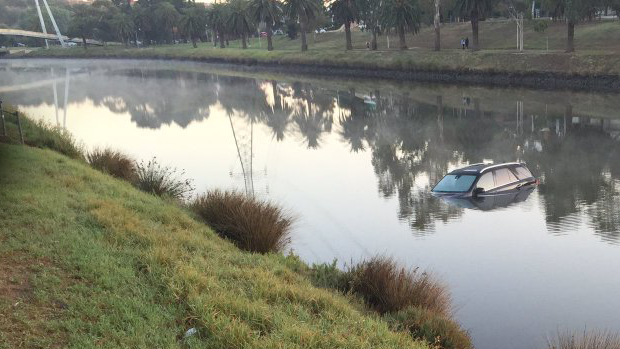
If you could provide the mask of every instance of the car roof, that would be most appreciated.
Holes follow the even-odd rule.
[[[511,162],[496,164],[490,163],[480,163],[474,164],[458,169],[452,171],[448,174],[458,174],[462,175],[467,174],[476,175],[484,173],[488,171],[496,169],[514,167],[521,166],[525,166],[525,163]]]

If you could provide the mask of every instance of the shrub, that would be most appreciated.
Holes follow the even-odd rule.
[[[191,180],[181,178],[186,173],[182,172],[177,176],[177,169],[169,167],[161,166],[157,161],[155,157],[147,163],[141,162],[136,165],[136,179],[135,186],[146,192],[154,194],[159,196],[172,198],[178,200],[188,199],[191,195],[194,189]]]
[[[118,178],[133,182],[135,181],[137,175],[136,164],[130,157],[118,151],[107,148],[105,149],[96,149],[86,154],[86,161],[94,168]]]
[[[620,336],[618,333],[591,331],[584,330],[583,334],[579,336],[571,332],[558,333],[557,338],[548,340],[548,348],[551,349],[620,349]]]
[[[391,258],[381,257],[374,257],[355,266],[348,271],[351,275],[350,291],[361,296],[367,303],[381,314],[399,311],[411,306],[422,307],[443,315],[449,315],[451,311],[450,298],[447,288],[428,273],[421,272],[417,269],[407,270],[398,266]]]
[[[352,274],[345,272],[337,268],[337,260],[335,260],[331,263],[313,264],[309,271],[309,277],[314,285],[318,287],[334,289],[345,292],[348,290],[351,280],[350,278]]]
[[[290,241],[289,235],[294,219],[279,207],[269,202],[256,199],[234,191],[226,191],[214,190],[197,197],[191,205],[192,209],[220,235],[230,240],[243,250],[262,253],[274,252],[283,250]]]
[[[469,334],[460,327],[455,321],[444,315],[438,314],[428,309],[417,307],[410,307],[392,314],[387,314],[383,317],[393,330],[400,331],[407,331],[415,338],[424,339],[435,347],[446,349],[468,349],[473,347]]]

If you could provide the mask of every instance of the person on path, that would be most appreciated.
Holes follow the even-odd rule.
[[[469,47],[469,39],[467,36],[465,39],[465,48],[468,49]]]
[[[462,37],[460,40],[460,44],[463,50],[465,49],[465,41]]]

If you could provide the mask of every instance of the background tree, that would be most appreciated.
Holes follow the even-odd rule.
[[[267,48],[268,51],[273,51],[273,45],[272,41],[273,31],[273,27],[281,18],[283,12],[280,3],[276,0],[250,0],[249,10],[252,18],[256,23],[264,22],[266,26],[267,40],[268,43]]]
[[[154,6],[153,15],[156,23],[161,26],[164,31],[168,31],[171,35],[171,42],[173,45],[175,40],[174,31],[179,19],[180,15],[176,8],[172,4],[168,2],[161,2]]]
[[[316,0],[287,0],[285,7],[285,12],[288,17],[299,20],[301,36],[301,52],[307,51],[308,48],[307,43],[306,34],[309,22],[315,19],[317,15],[321,10],[321,6]]]
[[[440,51],[441,42],[440,39],[440,19],[441,21],[440,12],[440,0],[434,0],[434,8],[435,8],[433,24],[434,26],[435,35],[434,50],[436,51]]]
[[[224,4],[220,3],[216,3],[209,6],[207,13],[207,23],[212,29],[216,34],[220,44],[220,48],[225,48],[224,38],[226,27],[226,8]]]
[[[358,8],[360,19],[365,25],[366,31],[370,31],[372,35],[371,44],[371,50],[377,50],[377,35],[379,34],[380,30],[379,22],[381,17],[381,10],[382,0],[356,0]]]
[[[472,49],[475,51],[480,49],[479,40],[479,21],[485,19],[487,15],[491,13],[496,3],[496,0],[458,0],[456,4],[456,11],[462,16],[469,18],[472,29]]]
[[[351,27],[351,22],[359,21],[360,17],[358,9],[355,0],[334,0],[331,4],[329,10],[333,18],[334,24],[338,25],[344,25],[346,44],[346,50],[352,50]]]
[[[399,37],[400,49],[406,51],[407,47],[405,35],[406,31],[410,31],[413,33],[417,33],[420,27],[420,10],[417,0],[385,0],[382,7],[381,20],[382,25],[387,28],[395,28]]]
[[[193,4],[193,5],[183,9],[182,11],[183,13],[179,22],[180,26],[181,32],[188,37],[192,44],[194,48],[197,48],[197,39],[201,36],[204,31],[206,23],[206,17],[204,5],[200,4]]]
[[[543,5],[550,13],[553,18],[559,18],[564,17],[567,23],[567,33],[566,52],[574,52],[575,48],[574,43],[574,32],[577,22],[587,16],[593,9],[593,4],[592,0],[548,0],[543,3]]]
[[[82,39],[84,49],[87,49],[87,38],[92,38],[99,22],[100,14],[96,8],[86,3],[78,3],[73,6],[74,15],[69,25],[68,35],[74,37],[78,37]]]
[[[242,49],[247,49],[246,36],[254,31],[254,25],[248,9],[248,3],[244,0],[231,0],[228,4],[229,8],[227,25],[231,32],[232,33],[240,36],[242,44]]]
[[[126,45],[128,45],[131,37],[135,31],[135,25],[132,19],[129,15],[122,13],[118,13],[112,17],[111,22],[111,26],[115,31],[118,39]]]

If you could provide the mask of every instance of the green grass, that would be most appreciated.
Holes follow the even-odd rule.
[[[369,311],[355,297],[316,287],[299,271],[308,268],[295,258],[274,254],[261,255],[244,252],[219,237],[182,207],[136,189],[128,183],[92,169],[82,160],[75,160],[53,151],[12,144],[0,144],[0,348],[321,348],[428,348],[426,342],[412,340],[408,332],[395,332],[375,313]],[[188,339],[183,338],[184,331],[193,327],[199,332]]]
[[[600,21],[586,22],[577,26],[576,33],[577,54],[564,54],[566,32],[564,22],[551,22],[545,33],[537,33],[533,30],[534,22],[527,22],[524,32],[526,52],[520,53],[515,50],[515,23],[510,21],[487,21],[481,23],[481,44],[484,49],[474,53],[457,49],[460,37],[471,36],[469,23],[454,23],[444,25],[442,29],[442,44],[444,49],[440,52],[432,52],[433,38],[432,28],[424,28],[416,36],[408,35],[408,44],[411,49],[403,52],[395,49],[396,37],[391,37],[391,49],[387,50],[387,39],[385,35],[379,38],[379,51],[370,51],[365,48],[370,35],[357,31],[353,32],[354,52],[344,51],[344,35],[341,31],[309,35],[310,50],[302,54],[299,50],[299,41],[280,36],[275,38],[275,51],[266,52],[264,38],[260,49],[257,38],[250,39],[251,47],[246,50],[239,49],[239,42],[232,41],[227,49],[214,48],[212,43],[201,43],[196,50],[189,44],[154,46],[139,49],[120,46],[92,47],[87,50],[81,48],[38,50],[21,56],[25,57],[128,58],[153,58],[203,60],[219,60],[234,63],[254,64],[258,63],[279,64],[311,64],[372,69],[389,69],[408,70],[419,69],[492,72],[499,71],[523,73],[530,72],[552,72],[570,74],[620,74],[620,42],[609,38],[620,36],[620,21]],[[549,38],[549,51],[545,50]]]

